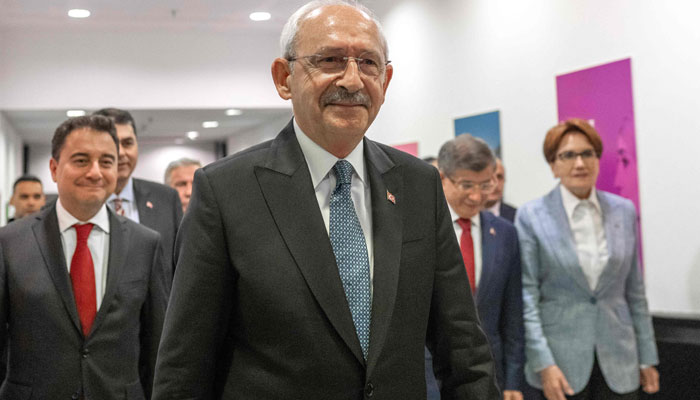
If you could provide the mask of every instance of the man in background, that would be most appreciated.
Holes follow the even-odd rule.
[[[8,223],[38,211],[43,207],[46,201],[41,180],[37,177],[32,175],[23,175],[14,182],[13,189],[13,193],[10,200],[10,204],[14,207],[15,212],[13,218],[9,219]]]
[[[106,108],[95,112],[94,115],[100,115],[108,117],[114,122],[119,140],[119,153],[117,182],[115,191],[106,202],[119,215],[125,216],[154,230],[161,234],[164,254],[164,262],[167,268],[168,282],[172,282],[173,264],[173,249],[176,236],[182,216],[182,206],[177,192],[173,189],[162,184],[131,177],[137,164],[138,158],[138,142],[135,121],[128,111],[112,108]]]
[[[67,120],[57,128],[52,141],[51,176],[57,185],[58,199],[42,210],[0,229],[0,344],[9,340],[8,378],[0,389],[0,399],[76,399],[93,400],[135,398],[142,399],[150,397],[155,361],[167,300],[159,234],[127,219],[116,215],[105,206],[105,201],[115,188],[117,176],[118,142],[114,126],[109,119],[101,116],[84,116]]]
[[[489,194],[484,206],[486,210],[497,216],[504,218],[513,224],[516,212],[516,208],[502,201],[504,191],[505,177],[505,171],[501,158],[496,158],[496,168],[495,173],[496,185],[491,194]]]
[[[164,178],[165,184],[173,188],[178,192],[182,207],[183,215],[187,208],[191,195],[195,170],[202,167],[200,161],[184,157],[169,164],[166,169]]]
[[[522,400],[521,384],[523,380],[524,352],[524,335],[521,269],[519,244],[516,230],[512,224],[483,210],[483,206],[495,184],[496,159],[485,141],[467,134],[463,134],[443,144],[438,156],[438,163],[444,191],[452,218],[454,231],[459,242],[468,279],[462,283],[470,287],[475,296],[478,313],[489,341],[496,365],[497,379],[503,391],[504,400]],[[432,371],[427,370],[426,375],[429,382]]]

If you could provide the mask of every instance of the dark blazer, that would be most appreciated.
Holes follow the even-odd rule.
[[[515,220],[515,217],[517,209],[514,207],[502,201],[501,201],[499,209],[499,216],[507,220],[513,224]]]
[[[487,335],[496,364],[497,378],[503,389],[512,390],[519,390],[523,381],[524,351],[524,341],[521,261],[517,231],[512,224],[488,212],[481,212],[482,256],[482,270],[476,297],[477,308],[483,328]]]
[[[195,173],[193,196],[176,244],[177,267],[157,365],[153,399],[364,399],[425,399],[424,346],[427,342],[435,352],[436,368],[444,383],[443,396],[447,399],[499,399],[489,348],[479,324],[469,290],[461,282],[467,279],[436,168],[395,149],[364,139],[363,145],[371,190],[374,248],[373,300],[369,353],[365,362],[348,307],[328,235],[315,196],[308,168],[290,122],[277,138],[202,168]]]
[[[521,390],[521,385],[524,381],[523,368],[525,360],[524,351],[525,340],[524,336],[521,267],[520,253],[517,232],[514,226],[502,218],[485,211],[480,213],[482,246],[482,269],[476,297],[477,310],[484,330],[488,338],[496,365],[497,379],[500,387],[506,390]],[[434,380],[430,355],[426,354],[426,375],[430,399],[438,399],[431,387],[437,385]]]
[[[160,233],[162,240],[163,252],[164,256],[163,261],[167,268],[167,274],[168,287],[172,281],[172,275],[174,267],[173,257],[175,240],[182,217],[182,206],[177,191],[165,185],[150,181],[133,178],[133,186],[135,199],[139,216],[140,223]]]
[[[85,337],[82,332],[59,232],[55,205],[0,230],[0,344],[9,337],[9,362],[7,379],[0,389],[0,399],[77,399],[82,395],[84,399],[143,399],[149,397],[158,345],[167,301],[158,233],[110,212],[110,249],[106,290],[89,335]]]

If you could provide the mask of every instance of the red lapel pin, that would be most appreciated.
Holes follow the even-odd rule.
[[[393,203],[391,204],[396,204],[396,199],[394,195],[392,194],[387,190],[387,200],[391,202]]]
[[[492,226],[489,231],[489,232],[492,236],[496,236],[496,232],[494,228]]]
[[[147,207],[151,209],[153,208],[153,203],[152,203],[149,201],[147,201],[146,204]]]

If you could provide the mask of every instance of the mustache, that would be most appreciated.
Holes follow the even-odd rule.
[[[371,107],[371,100],[368,95],[360,91],[351,93],[346,89],[342,87],[324,93],[321,98],[321,103],[324,107],[329,104],[336,103],[351,105],[361,105],[367,107]]]

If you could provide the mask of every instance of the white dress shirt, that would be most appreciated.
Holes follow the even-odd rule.
[[[133,186],[133,178],[129,176],[129,179],[125,186],[119,194],[114,193],[110,195],[106,203],[114,210],[114,204],[113,200],[117,198],[122,199],[122,207],[124,211],[124,216],[128,218],[137,223],[141,223],[140,222]]]
[[[109,235],[110,229],[108,212],[106,206],[103,205],[96,215],[87,221],[80,221],[72,215],[63,207],[59,198],[56,204],[56,209],[62,246],[66,261],[66,265],[70,274],[71,263],[77,244],[77,235],[73,225],[78,224],[92,223],[94,226],[89,235],[88,240],[88,246],[92,258],[95,274],[97,310],[99,310],[105,292],[108,266],[109,242]]]
[[[296,136],[307,163],[318,203],[325,225],[327,233],[329,233],[330,205],[330,197],[336,185],[336,178],[331,169],[339,159],[311,140],[300,128],[294,119],[293,124]],[[355,210],[364,234],[370,266],[370,288],[373,282],[373,244],[371,194],[368,177],[364,161],[364,148],[361,141],[356,148],[344,159],[350,162],[354,170],[351,185],[351,196],[354,204]]]
[[[482,243],[480,215],[478,212],[474,217],[470,218],[471,230],[471,234],[473,243],[474,253],[475,281],[475,286],[478,290],[479,283],[482,271]],[[460,218],[448,204],[453,223],[453,227],[459,244],[461,245],[461,239],[463,230],[458,222]]]
[[[579,199],[561,184],[560,186],[562,200],[573,236],[579,262],[591,290],[595,290],[602,272],[607,264],[609,257],[603,222],[603,213],[594,187],[587,199]]]

